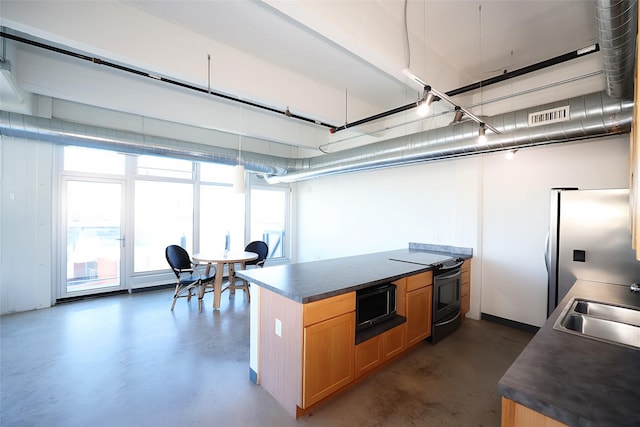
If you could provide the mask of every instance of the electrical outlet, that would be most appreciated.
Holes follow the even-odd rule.
[[[281,337],[282,331],[282,325],[281,320],[276,318],[275,321],[275,332],[277,336]]]

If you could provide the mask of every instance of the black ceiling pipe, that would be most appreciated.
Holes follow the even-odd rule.
[[[167,83],[184,88],[206,94],[215,96],[230,101],[253,107],[282,115],[310,123],[334,129],[333,125],[317,120],[291,113],[288,108],[282,111],[275,108],[222,93],[212,91],[207,88],[203,88],[190,84],[156,75],[140,70],[103,60],[99,58],[68,50],[5,32],[0,30],[0,36],[16,41],[40,48],[97,64],[106,66],[140,76]]]
[[[450,97],[491,85],[532,72],[536,71],[571,60],[600,51],[599,45],[597,43],[591,46],[574,51],[509,72],[505,72],[500,75],[445,92],[445,94]],[[416,107],[416,102],[399,107],[350,123],[334,128],[330,128],[330,133],[332,133],[383,118]],[[436,97],[434,101],[440,100]]]

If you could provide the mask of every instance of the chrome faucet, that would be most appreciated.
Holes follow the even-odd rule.
[[[636,283],[634,283],[630,285],[630,289],[631,291],[636,293],[640,293],[640,284]]]

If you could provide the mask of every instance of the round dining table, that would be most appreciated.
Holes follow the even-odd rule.
[[[253,252],[241,251],[222,251],[206,251],[193,254],[192,259],[198,263],[207,264],[205,275],[209,275],[211,266],[215,263],[216,269],[214,283],[214,292],[213,309],[219,309],[220,305],[221,295],[223,291],[228,289],[233,294],[238,287],[235,284],[235,264],[241,264],[241,269],[245,269],[245,262],[254,260],[258,258],[258,254]],[[225,263],[228,267],[229,284],[224,290],[222,286]],[[246,291],[247,301],[250,301],[250,297],[246,283],[243,287]]]

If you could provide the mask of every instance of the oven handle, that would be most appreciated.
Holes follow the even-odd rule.
[[[456,316],[453,318],[444,322],[440,323],[437,323],[433,326],[442,326],[453,322],[458,319],[461,315],[461,310],[459,310]]]
[[[444,266],[440,267],[440,270],[443,271],[452,270],[460,267],[464,264],[465,260],[461,258],[459,258],[456,260],[456,264],[455,264],[448,266]]]
[[[436,280],[440,281],[458,277],[461,276],[461,270],[458,270],[452,274],[446,276],[442,275],[436,275],[435,278]]]

